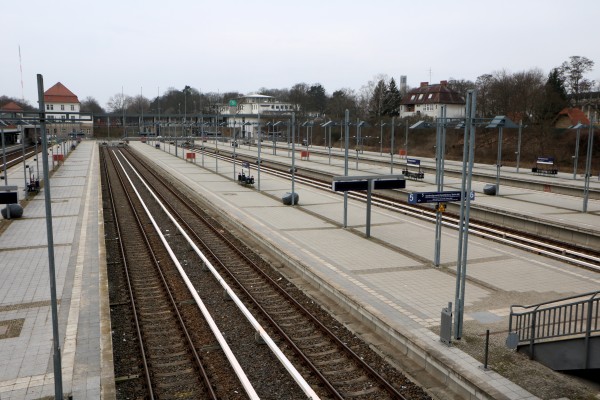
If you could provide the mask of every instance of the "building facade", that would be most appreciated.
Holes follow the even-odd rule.
[[[441,81],[440,83],[431,85],[427,82],[422,82],[419,87],[411,90],[406,93],[401,102],[399,113],[400,118],[416,116],[421,117],[429,117],[434,118],[439,117],[440,105],[446,105],[446,114],[447,118],[460,118],[465,116],[465,99],[457,92],[449,88],[447,81]]]
[[[226,120],[227,126],[231,128],[239,127],[242,133],[241,137],[246,138],[256,138],[258,130],[258,124],[260,120],[261,131],[266,132],[265,126],[268,122],[285,119],[287,120],[292,113],[298,111],[299,107],[291,103],[282,102],[270,96],[259,94],[251,94],[230,101],[229,104],[222,105],[220,109],[220,113]]]
[[[60,82],[59,82],[44,92],[44,99],[48,134],[54,136],[65,136],[71,134],[80,134],[91,135],[93,127],[91,115],[80,115],[81,105],[76,95]]]

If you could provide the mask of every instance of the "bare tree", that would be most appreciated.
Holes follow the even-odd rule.
[[[122,93],[118,93],[111,97],[110,96],[107,106],[110,112],[115,113],[121,113],[123,110],[128,108],[132,101],[131,97]]]
[[[568,93],[574,97],[575,105],[579,105],[579,94],[582,92],[589,91],[593,84],[593,82],[584,78],[584,74],[592,70],[595,62],[583,56],[571,56],[569,61],[564,61],[560,68],[561,73],[565,81]]]

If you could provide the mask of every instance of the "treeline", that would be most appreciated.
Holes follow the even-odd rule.
[[[491,117],[495,115],[508,115],[511,119],[528,124],[548,124],[563,107],[579,105],[584,93],[590,93],[594,88],[595,82],[584,77],[594,67],[594,62],[586,57],[573,56],[552,70],[547,76],[538,68],[514,73],[502,70],[479,76],[475,82],[450,78],[447,85],[465,96],[468,90],[475,89],[477,93],[477,112],[482,117]],[[289,102],[300,106],[300,117],[318,116],[323,118],[342,119],[347,108],[353,117],[374,122],[397,115],[403,94],[393,78],[379,74],[358,90],[343,87],[329,94],[321,84],[297,83],[290,88],[280,89],[259,88],[255,93],[273,96],[283,102]],[[133,97],[119,92],[110,98],[105,109],[92,97],[86,97],[81,102],[82,111],[97,114],[111,113],[116,114],[177,114],[182,115],[215,114],[217,106],[244,95],[238,92],[217,93],[211,92],[203,93],[189,85],[181,89],[169,88],[160,96],[148,98],[140,94]],[[16,102],[26,109],[34,109],[28,104],[3,96],[0,99],[0,106],[11,100]]]

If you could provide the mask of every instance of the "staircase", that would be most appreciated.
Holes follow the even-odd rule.
[[[509,320],[509,336],[507,340],[507,346],[529,355],[531,359],[536,360],[553,369],[560,371],[600,369],[600,291],[597,291],[528,306],[512,305]]]

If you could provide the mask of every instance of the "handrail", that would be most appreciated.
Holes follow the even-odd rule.
[[[559,338],[584,338],[588,350],[590,337],[594,333],[600,333],[600,291],[596,291],[551,301],[544,302],[528,306],[514,305],[510,307],[509,324],[509,333],[518,337],[518,343],[529,343],[531,357],[533,358],[534,343]],[[522,311],[515,311],[519,307]]]

